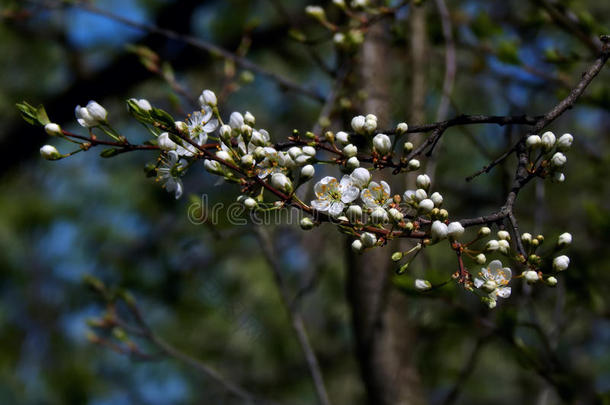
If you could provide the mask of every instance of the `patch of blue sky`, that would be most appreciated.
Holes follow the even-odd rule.
[[[83,48],[87,48],[100,45],[117,47],[121,46],[127,42],[135,40],[143,35],[142,31],[125,25],[125,24],[76,8],[72,8],[67,11],[67,20],[70,21],[69,28],[67,34],[71,42],[78,47]],[[97,2],[98,7],[138,23],[148,23],[149,19],[144,9],[138,5],[136,1],[114,0],[105,0],[101,2]]]

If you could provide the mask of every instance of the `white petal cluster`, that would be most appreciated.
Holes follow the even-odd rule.
[[[512,275],[511,269],[503,266],[500,260],[494,260],[486,267],[481,269],[481,270],[474,279],[474,286],[486,293],[489,300],[493,301],[495,307],[495,301],[499,298],[508,298],[511,293],[511,289],[508,285],[510,282]]]
[[[79,105],[75,108],[75,115],[79,124],[84,127],[90,128],[98,126],[102,124],[106,123],[108,114],[106,110],[101,105],[94,101],[90,101],[84,108]]]

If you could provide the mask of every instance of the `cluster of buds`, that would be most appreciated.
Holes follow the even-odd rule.
[[[529,135],[526,139],[526,146],[531,151],[540,150],[540,157],[544,158],[542,165],[551,177],[553,181],[560,182],[565,181],[565,176],[562,170],[567,162],[567,158],[565,154],[571,147],[573,140],[573,136],[568,133],[564,134],[557,139],[553,132],[547,131],[542,136],[534,135]]]

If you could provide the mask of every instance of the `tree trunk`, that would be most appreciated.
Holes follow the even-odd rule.
[[[369,404],[379,405],[416,405],[424,403],[418,376],[412,364],[412,355],[414,336],[406,315],[406,298],[396,290],[391,288],[390,280],[391,268],[391,246],[369,250],[361,255],[354,255],[348,248],[348,275],[347,292],[353,315],[353,326],[362,376],[367,392]],[[363,87],[367,95],[362,112],[376,114],[382,126],[387,126],[390,122],[389,84],[390,80],[387,64],[388,49],[384,24],[375,24],[370,30],[363,45],[360,71]]]

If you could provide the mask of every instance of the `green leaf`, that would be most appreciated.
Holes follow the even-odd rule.
[[[109,158],[114,156],[118,154],[118,150],[115,148],[104,149],[100,154],[100,156],[104,158]]]
[[[24,102],[15,104],[20,111],[22,118],[31,125],[35,125],[39,124],[37,116],[37,109],[25,101]]]
[[[43,126],[47,125],[51,122],[49,119],[45,109],[43,105],[39,105],[37,108],[36,112],[36,116],[39,123]]]
[[[174,128],[175,124],[174,125],[175,121],[174,118],[168,113],[163,110],[156,108],[153,107],[151,111],[150,110],[150,114],[154,121],[155,121],[163,125],[164,127],[169,128]]]

